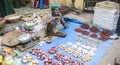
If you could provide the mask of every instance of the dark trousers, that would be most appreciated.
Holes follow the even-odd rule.
[[[25,0],[13,0],[14,7],[17,8],[24,7],[25,5]]]
[[[0,16],[3,17],[7,15],[15,13],[14,8],[12,2],[14,1],[10,0],[0,0]]]
[[[117,27],[116,32],[118,35],[119,37],[120,35],[120,15],[119,13],[119,18],[117,23]]]

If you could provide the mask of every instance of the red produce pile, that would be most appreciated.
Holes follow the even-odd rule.
[[[41,49],[34,48],[30,50],[30,53],[38,57],[38,58],[43,60],[48,58],[48,56],[49,58],[48,53],[42,52]]]
[[[100,36],[102,37],[98,38],[103,41],[107,41],[112,34],[109,30],[102,30],[104,31],[100,32]]]
[[[65,65],[82,65],[84,64],[80,62],[76,60],[76,61],[73,60],[69,57],[64,58],[61,62]]]
[[[44,64],[47,65],[53,65],[53,59],[49,57],[49,58],[44,60]]]
[[[48,50],[49,53],[49,50],[53,50],[58,52],[57,53],[54,54],[53,51],[52,54],[54,55],[54,58],[52,58],[50,57],[49,57],[48,53],[42,51],[41,49],[36,48],[32,48],[30,51],[31,54],[36,56],[40,59],[43,60],[45,65],[83,65],[83,63],[76,60],[73,60],[69,57],[64,57],[64,54],[60,53],[59,53],[57,48],[55,47],[53,47]],[[54,59],[58,60],[58,62],[54,62],[54,60],[52,59],[56,58]],[[51,52],[51,51],[50,51],[50,52]]]
[[[83,31],[79,28],[76,28],[75,31],[81,33]]]
[[[49,49],[48,52],[50,54],[54,54],[59,50],[55,47],[53,47]]]
[[[90,37],[95,38],[97,38],[97,34],[91,34]]]
[[[91,33],[87,31],[82,31],[82,34],[85,35],[89,35]]]
[[[102,30],[104,31],[100,32],[100,36],[103,37],[109,37],[113,34],[108,30]]]
[[[92,26],[91,29],[90,26],[88,24],[84,24],[80,26],[82,29],[78,28],[75,29],[76,32],[82,33],[83,35],[89,35],[91,33],[83,29],[89,29],[92,32],[94,33],[89,36],[93,38],[96,38],[103,41],[107,41],[111,35],[113,35],[109,30],[103,30],[103,31],[100,31],[99,28],[97,28],[98,27]],[[98,33],[101,36],[98,38],[98,35],[96,33]],[[89,28],[90,28],[90,29]]]
[[[54,58],[58,60],[62,60],[64,56],[64,54],[60,53],[56,53],[54,56]]]
[[[82,29],[89,29],[90,26],[88,24],[84,24],[80,26]]]
[[[63,63],[61,62],[54,62],[53,65],[63,65]]]
[[[100,31],[98,28],[93,26],[93,27],[90,28],[90,31],[94,33],[96,33]]]
[[[99,40],[106,41],[110,38],[108,37],[103,36],[102,38],[102,35],[99,39]]]

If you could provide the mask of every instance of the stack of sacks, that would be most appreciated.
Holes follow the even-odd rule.
[[[101,27],[109,30],[115,30],[116,28],[117,23],[119,15],[119,4],[113,2],[107,1],[103,1],[105,2],[100,2],[96,4],[94,12],[94,19],[93,24]]]

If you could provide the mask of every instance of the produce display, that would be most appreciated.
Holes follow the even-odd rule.
[[[92,26],[86,23],[79,26],[79,28],[74,29],[75,32],[79,32],[74,34],[77,36],[73,35],[72,41],[71,38],[72,37],[66,38],[63,40],[60,39],[60,41],[57,40],[52,43],[59,43],[57,44],[49,45],[50,47],[49,49],[43,46],[43,44],[47,45],[45,42],[47,38],[45,39],[44,39],[39,35],[37,34],[41,34],[41,30],[43,30],[43,23],[40,22],[42,21],[39,16],[34,16],[36,15],[32,13],[30,14],[24,14],[21,19],[25,21],[22,25],[17,26],[7,31],[4,31],[7,33],[3,33],[6,35],[3,35],[1,43],[2,43],[3,47],[1,47],[6,56],[5,60],[5,64],[8,65],[14,65],[18,64],[19,65],[23,64],[28,65],[83,65],[87,63],[93,59],[93,57],[96,57],[96,55],[98,52],[96,54],[96,50],[100,48],[97,48],[101,46],[99,45],[103,45],[99,43],[109,40],[109,38],[112,34],[113,33],[108,30],[104,30],[100,29],[95,26]],[[39,46],[36,45],[34,48],[29,49],[29,53],[26,54],[21,57],[23,58],[20,58],[19,53],[20,50],[17,48],[20,46],[26,46],[27,48],[27,45],[22,45],[24,44],[28,44],[29,42],[37,44],[37,42]],[[16,22],[20,19],[21,15],[16,14],[15,13],[13,18],[11,15],[5,17],[5,19],[9,21],[10,22]],[[64,6],[59,10],[64,13],[63,14],[68,12],[69,10],[69,8],[65,6]],[[1,24],[4,19],[2,18],[1,18],[0,19]],[[3,62],[1,57],[0,57],[2,64]],[[31,45],[29,48],[32,47]],[[18,55],[19,57],[19,58],[17,57]],[[16,59],[18,60],[13,60]],[[66,41],[67,39],[67,43]],[[57,46],[54,46],[55,45]],[[16,48],[13,48],[14,47]]]
[[[74,60],[71,58],[66,56],[62,53],[57,50],[59,49],[55,47],[51,47],[48,51],[48,54],[47,52],[43,52],[41,49],[37,48],[32,48],[30,51],[31,54],[37,56],[39,60],[40,59],[45,62],[43,63],[46,65],[66,65],[67,64],[72,65],[76,64],[77,65],[83,65],[83,63],[78,61],[79,60]],[[27,56],[28,59],[32,57],[28,56]],[[53,57],[49,55],[53,54],[51,55],[53,55]],[[59,61],[57,62],[53,60],[55,60]],[[38,64],[36,60],[36,62],[37,64],[35,65],[39,64],[39,62]],[[29,62],[31,62],[30,60]],[[52,50],[52,53],[51,52]],[[54,52],[53,53],[53,51],[54,51]],[[25,57],[26,57],[26,56],[25,55]],[[24,57],[23,56],[23,58],[24,58]]]
[[[110,40],[109,39],[109,37],[113,34],[108,30],[104,30],[100,31],[100,29],[94,26],[90,27],[91,26],[87,24],[83,24],[79,27],[81,28],[77,28],[73,31],[75,31],[82,34],[83,35],[84,35],[94,38],[104,41]]]
[[[82,60],[82,61],[86,62],[90,61],[95,54],[95,50],[96,52],[98,45],[99,47],[99,41],[97,40],[96,42],[95,40],[93,44],[88,43],[91,41],[91,37],[90,40],[88,39],[89,42],[85,41],[86,42],[81,42],[83,41],[79,42],[77,41],[76,43],[68,42],[65,44],[60,44],[59,47],[61,49],[68,53],[69,54],[70,54],[77,58],[81,58]],[[60,57],[59,60],[60,58],[61,60],[61,56],[59,55],[57,55],[57,57]],[[67,46],[66,47],[64,50],[63,47],[63,46]],[[63,56],[65,55],[61,55]],[[85,39],[86,39],[86,38],[85,37]]]

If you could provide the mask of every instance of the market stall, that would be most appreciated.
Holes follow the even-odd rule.
[[[4,17],[6,18],[0,18],[0,22],[1,26],[0,29],[0,33],[2,37],[0,40],[0,55],[4,55],[2,56],[0,56],[0,63],[3,65],[3,63],[6,65],[97,65],[98,63],[102,58],[110,47],[114,41],[113,39],[110,39],[110,36],[114,34],[115,32],[107,29],[92,25],[93,24],[84,23],[81,21],[80,21],[73,19],[68,18],[64,18],[65,22],[65,23],[70,27],[66,29],[62,29],[62,32],[66,33],[67,35],[63,37],[56,37],[52,36],[51,43],[48,43],[45,39],[46,36],[43,34],[46,34],[44,29],[46,24],[45,20],[48,14],[48,13],[39,16],[34,13],[30,13],[24,14],[15,13],[7,16]],[[59,9],[64,13],[62,14],[67,13],[63,11],[66,9],[70,10],[68,9],[70,8],[64,7]],[[64,0],[66,1],[68,0]]]
[[[108,39],[107,41],[101,41],[94,38],[90,38],[92,37],[82,35],[77,32],[76,32],[73,30],[80,27],[78,26],[80,26],[84,23],[80,23],[80,22],[76,20],[72,20],[68,23],[70,27],[66,30],[63,29],[63,31],[67,33],[67,37],[63,38],[58,38],[54,40],[53,40],[51,44],[48,44],[44,42],[42,42],[37,45],[31,49],[27,51],[29,52],[25,53],[31,55],[29,56],[33,58],[33,60],[35,60],[39,61],[39,65],[44,65],[44,63],[50,62],[50,64],[52,63],[61,62],[62,59],[63,60],[65,58],[71,58],[72,61],[78,60],[80,64],[78,65],[97,65],[100,60],[109,48],[113,41],[113,40]],[[52,59],[50,61],[48,58],[48,61],[43,60],[47,57],[43,58],[45,57],[41,58],[43,57],[39,56],[39,53],[45,53],[45,55],[48,54],[46,55]],[[60,53],[64,55],[61,60],[59,60],[61,57],[56,58],[56,56],[54,56],[58,53],[59,56],[59,52]],[[24,60],[22,60],[22,64],[23,63],[23,65],[29,64],[29,61],[26,63],[23,62]],[[64,63],[69,62],[71,61],[65,61],[67,62],[62,62]],[[37,51],[34,49],[37,49],[41,51]],[[74,22],[73,21],[77,23],[72,23],[70,22]],[[99,30],[102,31],[102,29]],[[78,24],[79,23],[81,24]]]
[[[79,65],[97,65],[98,63],[109,48],[113,42],[115,40],[108,39],[104,39],[104,37],[100,39],[99,37],[102,35],[104,35],[108,36],[112,34],[112,32],[108,31],[106,31],[110,33],[109,35],[103,34],[106,33],[104,29],[98,28],[99,30],[95,29],[97,28],[89,29],[93,27],[89,24],[88,25],[90,26],[87,26],[83,23],[79,21],[72,19],[66,18],[67,22],[70,28],[61,30],[66,33],[67,33],[67,37],[63,38],[57,38],[53,40],[51,44],[48,44],[44,42],[46,41],[36,42],[37,43],[34,47],[29,49],[24,53],[22,53],[16,52],[19,55],[14,57],[16,58],[12,60],[19,59],[15,61],[14,63],[18,63],[22,65],[27,65],[32,63],[38,65],[45,65],[54,63],[55,65],[59,63],[59,64],[63,65],[60,63],[77,63]],[[92,33],[97,33],[97,37],[91,36]],[[85,30],[89,32],[89,34],[82,33],[81,31],[83,31],[84,32]],[[9,48],[4,48],[4,50],[8,51]],[[6,57],[10,59],[12,59],[11,56]],[[11,54],[13,53],[8,53]],[[12,61],[9,62],[11,62],[13,63]],[[101,35],[100,33],[101,31]],[[13,51],[15,52],[15,50]],[[59,56],[56,56],[57,55]],[[65,61],[62,61],[63,60]]]

